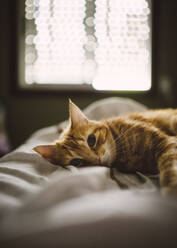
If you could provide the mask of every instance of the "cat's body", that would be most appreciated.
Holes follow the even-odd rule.
[[[167,151],[170,144],[177,148],[177,139],[171,137],[177,135],[177,110],[169,109],[165,110],[147,111],[140,113],[135,113],[112,119],[106,121],[106,122],[116,141],[116,159],[114,163],[114,166],[118,167],[120,171],[126,172],[130,172],[139,171],[145,173],[152,174],[156,173],[160,170],[157,165],[158,158],[163,154],[167,148]],[[175,119],[175,114],[176,116],[176,122]],[[177,155],[177,149],[176,152]]]
[[[100,121],[89,121],[77,106],[70,102],[70,124],[64,131],[54,145],[42,146],[38,146],[33,149],[54,164],[65,166],[69,165],[80,166],[95,165],[112,167],[116,167],[122,172],[130,173],[137,171],[149,174],[156,174],[160,172],[160,182],[164,192],[177,193],[177,110],[171,109],[151,111],[147,111],[140,113],[134,113],[120,117],[117,117]]]

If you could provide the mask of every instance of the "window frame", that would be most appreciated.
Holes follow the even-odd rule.
[[[149,70],[151,74],[150,77],[151,83],[151,87],[148,91],[116,90],[97,90],[92,87],[92,85],[84,84],[62,84],[58,85],[54,84],[35,84],[29,85],[24,83],[24,61],[23,63],[25,45],[24,41],[25,27],[25,22],[24,17],[25,13],[24,9],[25,5],[25,1],[21,0],[11,1],[10,6],[9,17],[11,25],[11,43],[10,47],[11,55],[10,69],[11,81],[11,90],[18,94],[64,94],[64,93],[71,94],[87,94],[104,96],[117,95],[137,96],[138,95],[143,96],[148,95],[152,95],[158,89],[154,83],[155,79],[154,70],[155,59],[154,58],[154,42],[155,38],[154,25],[154,12],[155,4],[153,0],[151,2],[150,9],[151,7],[151,17],[150,30],[151,41],[150,45],[151,57],[151,65]]]

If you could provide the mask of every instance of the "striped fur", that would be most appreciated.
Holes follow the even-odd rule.
[[[78,158],[83,161],[78,166],[99,165],[118,168],[122,172],[131,173],[137,171],[148,174],[155,174],[160,173],[160,184],[164,193],[173,194],[177,194],[177,110],[173,109],[159,110],[152,110],[141,113],[135,113],[119,117],[98,121],[92,121],[88,120],[78,107],[70,101],[70,124],[64,131],[58,140],[52,145],[35,147],[34,150],[53,163],[67,167],[73,158]],[[90,134],[95,134],[96,142],[94,146],[90,148],[88,144],[87,139]]]

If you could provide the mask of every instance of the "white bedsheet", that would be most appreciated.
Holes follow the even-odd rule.
[[[58,138],[58,124],[38,131],[29,138],[27,142],[14,151],[3,157],[0,161],[0,216],[1,220],[0,227],[0,241],[1,247],[40,247],[100,247],[128,247],[134,245],[137,247],[153,247],[157,246],[159,239],[161,243],[161,247],[174,247],[177,243],[176,233],[177,221],[177,202],[168,199],[164,199],[160,196],[158,186],[158,177],[150,178],[140,174],[129,175],[120,173],[118,171],[103,167],[96,167],[77,169],[71,166],[69,171],[51,164],[32,150],[34,146],[51,142]],[[90,119],[98,119],[125,113],[131,111],[143,111],[146,107],[129,99],[115,98],[109,98],[95,103],[88,107],[85,112]],[[65,126],[66,122],[62,122],[59,127]]]

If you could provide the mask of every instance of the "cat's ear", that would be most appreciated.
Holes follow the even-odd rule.
[[[74,127],[88,124],[88,120],[87,118],[77,106],[69,99],[69,107],[70,123],[72,128],[74,128]]]
[[[42,156],[46,159],[51,162],[51,160],[52,162],[55,156],[56,150],[56,149],[55,145],[40,145],[35,147],[34,146],[33,150],[40,154]]]

